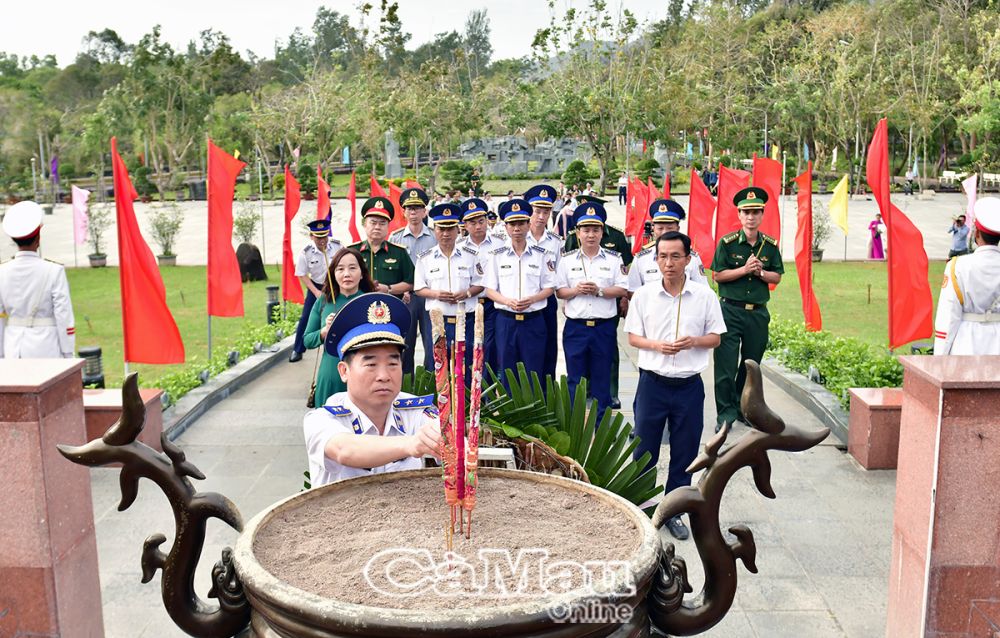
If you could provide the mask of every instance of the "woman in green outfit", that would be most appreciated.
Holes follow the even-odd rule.
[[[304,335],[304,344],[307,349],[323,347],[327,333],[335,315],[348,301],[361,294],[373,292],[375,287],[367,269],[363,265],[363,258],[357,250],[349,248],[343,248],[336,253],[331,262],[323,295],[313,306]],[[330,395],[347,390],[337,368],[340,358],[329,354],[323,350],[316,381],[315,407],[323,406]]]

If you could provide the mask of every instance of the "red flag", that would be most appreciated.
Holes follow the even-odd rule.
[[[627,212],[625,232],[628,236],[635,236],[637,227],[641,228],[642,224],[642,219],[648,206],[645,202],[647,197],[645,184],[637,178],[630,178],[627,189]]]
[[[650,206],[654,200],[661,199],[661,195],[659,191],[655,186],[653,182],[651,176],[648,180],[647,186],[648,200]],[[648,210],[648,204],[647,207]]]
[[[642,249],[644,238],[644,224],[648,217],[648,210],[650,202],[650,193],[646,185],[641,180],[635,179],[636,197],[633,218],[633,227],[632,231],[633,239],[633,246],[632,253],[636,254]]]
[[[671,186],[670,182],[671,180],[671,176],[670,171],[666,172],[664,177],[663,194],[664,198],[670,199]]]
[[[317,165],[317,219],[325,219],[330,212],[330,186],[324,179],[321,165]]]
[[[819,305],[814,293],[812,282],[812,254],[813,232],[812,207],[812,163],[808,162],[806,171],[795,178],[798,188],[797,202],[798,206],[797,229],[795,240],[795,261],[802,301],[802,309],[807,330],[818,331],[822,329],[822,319]]]
[[[357,224],[356,217],[356,174],[352,171],[350,183],[347,195],[347,199],[351,202],[351,212],[348,227],[352,240],[355,243],[360,241],[360,235]]]
[[[225,152],[208,140],[208,173],[207,188],[208,210],[208,249],[207,282],[208,315],[228,317],[244,315],[242,279],[238,261],[232,245],[233,223],[232,207],[236,178],[246,164]]]
[[[768,195],[768,200],[765,206],[763,218],[759,230],[779,241],[780,246],[781,223],[779,205],[782,180],[782,166],[781,162],[764,157],[757,157],[755,152],[753,162],[753,185],[764,189]]]
[[[295,256],[292,250],[291,241],[291,223],[299,208],[301,201],[300,185],[294,177],[286,163],[285,170],[284,225],[284,231],[282,249],[282,298],[287,301],[303,304],[304,300],[300,282],[295,275]]]
[[[404,227],[408,224],[402,208],[401,203],[403,190],[398,186],[390,182],[389,185],[389,197],[395,208],[394,218],[390,221],[388,231],[390,234],[395,231]]]
[[[175,321],[166,302],[164,285],[154,255],[141,235],[132,203],[138,196],[132,185],[125,165],[118,152],[116,138],[112,137],[111,146],[118,236],[120,285],[121,289],[124,358],[125,362],[157,364],[183,363],[185,359],[184,345]]]
[[[933,303],[928,277],[928,258],[924,247],[922,235],[905,214],[891,203],[889,191],[889,171],[887,125],[885,117],[878,124],[868,151],[866,165],[867,182],[876,200],[887,228],[888,248],[889,346],[893,349],[917,339],[929,338],[933,333]]]
[[[385,191],[374,177],[370,177],[370,197],[388,197]]]
[[[404,183],[406,189],[417,188],[423,190],[423,187],[417,181],[407,179]]]
[[[716,202],[707,187],[692,168],[690,186],[690,197],[688,215],[688,233],[692,241],[692,248],[702,256],[702,260],[706,267],[710,266],[715,253],[716,241],[712,231]]]
[[[719,169],[719,179],[717,188],[718,198],[718,210],[716,218],[715,238],[720,238],[727,234],[740,229],[742,226],[739,220],[736,207],[733,201],[735,194],[739,191],[749,186],[749,181],[751,176],[749,172],[737,169],[730,169],[720,164]]]

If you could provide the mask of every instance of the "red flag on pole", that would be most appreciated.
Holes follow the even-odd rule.
[[[357,224],[356,215],[356,174],[352,171],[347,197],[351,205],[351,210],[348,228],[353,242],[358,242],[361,240]]]
[[[654,201],[661,198],[661,194],[654,184],[651,177],[648,178],[647,189],[648,196],[647,197],[648,201],[647,208]]]
[[[733,200],[737,192],[749,186],[749,181],[751,176],[749,172],[737,169],[730,169],[720,164],[719,169],[719,179],[717,188],[718,198],[718,210],[716,218],[716,226],[715,235],[716,239],[720,238],[729,233],[738,230],[742,227],[738,217],[737,210]]]
[[[423,188],[418,181],[406,179],[404,183],[406,189],[417,188],[423,190]]]
[[[233,221],[232,207],[236,178],[246,164],[227,153],[208,140],[208,173],[207,188],[208,210],[208,244],[207,287],[208,315],[227,317],[244,316],[242,278],[238,261],[232,245]]]
[[[753,185],[764,189],[768,195],[768,200],[765,206],[763,218],[759,230],[780,242],[781,224],[779,205],[781,192],[782,176],[782,166],[781,162],[764,157],[757,157],[755,152],[753,162]]]
[[[688,233],[692,241],[692,248],[700,254],[706,266],[710,265],[715,254],[716,240],[712,230],[716,205],[715,200],[706,186],[692,168],[690,186],[690,197],[688,213]]]
[[[629,181],[627,189],[627,211],[625,231],[626,235],[634,237],[636,233],[636,228],[641,226],[641,220],[646,208],[644,201],[646,197],[646,188],[644,183],[636,177],[632,177]]]
[[[671,174],[668,169],[664,176],[663,195],[664,198],[670,199],[671,187]]]
[[[884,117],[879,122],[868,150],[866,165],[867,182],[876,200],[887,228],[888,248],[888,283],[889,347],[893,349],[917,339],[930,338],[933,333],[933,304],[928,275],[928,258],[924,247],[922,235],[905,214],[890,201],[887,123]]]
[[[812,245],[813,241],[812,198],[812,163],[808,161],[806,171],[794,179],[798,186],[797,202],[798,206],[797,223],[797,230],[795,238],[795,261],[802,301],[802,309],[807,330],[818,331],[822,329],[822,319],[818,301],[814,293],[812,282]]]
[[[325,219],[330,212],[330,186],[324,179],[321,165],[317,165],[317,219]]]
[[[401,204],[403,190],[398,186],[390,182],[389,185],[389,197],[395,208],[394,218],[390,221],[388,231],[390,234],[395,231],[404,227],[407,225],[407,220],[403,212]]]
[[[295,277],[295,256],[292,250],[291,241],[291,223],[299,208],[301,201],[300,186],[286,163],[285,170],[284,225],[284,230],[282,250],[282,298],[287,301],[303,304],[304,298],[299,280]]]
[[[125,165],[118,152],[116,138],[112,137],[111,145],[118,239],[120,285],[121,291],[124,361],[136,363],[163,364],[183,363],[185,359],[184,345],[165,298],[165,288],[154,256],[142,236],[135,216],[133,202],[138,196],[132,185]]]
[[[388,197],[385,191],[374,177],[370,177],[370,196],[375,197]]]
[[[640,180],[636,179],[636,195],[635,208],[633,216],[633,246],[632,253],[636,254],[642,249],[644,237],[644,224],[648,217],[648,210],[651,199],[649,190],[646,185]]]

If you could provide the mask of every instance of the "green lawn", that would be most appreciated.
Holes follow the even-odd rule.
[[[824,329],[840,336],[853,337],[877,345],[888,345],[887,321],[887,267],[885,262],[830,262],[813,264],[814,290],[820,305]],[[772,316],[802,322],[801,296],[794,262],[786,257],[785,264],[786,272],[781,283],[772,294],[772,300],[769,306]],[[946,261],[930,261],[929,280],[935,307]]]
[[[123,375],[123,362],[121,308],[119,288],[119,272],[117,268],[67,269],[76,321],[76,347],[101,346],[106,379],[109,385],[120,385]],[[169,306],[183,338],[187,361],[207,361],[206,268],[202,267],[165,267],[160,269],[164,282]],[[213,351],[217,354],[226,352],[235,341],[243,326],[248,324],[259,325],[266,323],[266,285],[280,285],[280,272],[276,266],[266,268],[270,280],[243,284],[245,317],[212,318]],[[131,364],[129,369],[139,372],[142,384],[149,388],[160,375],[179,369],[181,365],[157,365]],[[299,312],[299,306],[292,305],[293,312]],[[151,334],[147,338],[156,339],[157,335]]]

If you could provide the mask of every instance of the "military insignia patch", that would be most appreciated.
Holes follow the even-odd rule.
[[[556,268],[555,262],[552,260],[548,260],[546,263],[548,268],[550,272],[554,272]]]
[[[516,203],[514,203],[513,205],[512,203],[510,210],[513,212],[518,212],[522,209],[520,209],[520,205]]]
[[[385,324],[389,323],[391,319],[390,312],[388,305],[381,301],[378,301],[373,303],[369,306],[367,318],[369,324]]]
[[[944,289],[948,287],[949,279],[948,275],[946,274],[945,273],[942,283],[941,288]]]
[[[665,204],[660,204],[658,208],[658,212],[667,212],[667,205]]]
[[[476,266],[476,270],[477,274],[482,275],[484,274],[484,270],[481,263],[477,263]]]
[[[622,274],[625,275],[627,274],[627,269],[625,265],[623,264],[621,264],[620,269]]]

